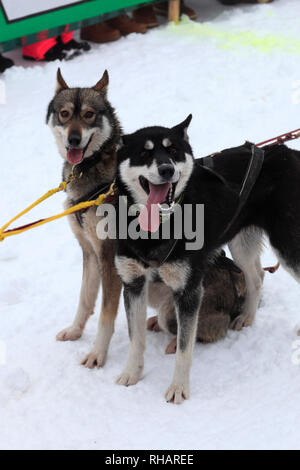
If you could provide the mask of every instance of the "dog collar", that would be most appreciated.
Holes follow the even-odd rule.
[[[117,146],[115,143],[111,145],[106,147],[105,147],[97,152],[89,158],[83,159],[83,161],[77,165],[75,167],[73,171],[74,175],[79,176],[79,175],[84,173],[94,167],[101,161],[103,153],[104,154],[106,154],[110,156],[116,153]]]

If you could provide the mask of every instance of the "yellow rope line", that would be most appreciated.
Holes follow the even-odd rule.
[[[57,220],[68,215],[72,214],[77,211],[87,209],[93,206],[98,206],[102,204],[106,198],[114,193],[114,182],[111,186],[108,192],[99,196],[96,200],[83,202],[76,205],[72,207],[61,213],[24,227],[19,229],[12,230],[8,232],[4,232],[12,223],[30,211],[35,207],[58,192],[65,190],[70,181],[63,182],[56,188],[49,191],[35,202],[16,216],[3,226],[0,230],[0,242],[5,240],[5,238],[19,234],[48,223],[52,221]]]

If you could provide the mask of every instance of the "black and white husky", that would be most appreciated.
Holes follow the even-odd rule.
[[[165,395],[168,402],[180,403],[189,397],[189,377],[196,332],[198,314],[203,294],[202,282],[204,269],[220,248],[228,242],[234,260],[243,270],[246,276],[247,294],[244,311],[235,321],[232,327],[238,330],[253,323],[259,302],[263,276],[260,260],[263,232],[268,235],[270,242],[283,266],[298,280],[300,275],[300,206],[300,153],[281,145],[264,148],[265,155],[259,174],[238,216],[239,194],[245,180],[252,154],[251,146],[247,145],[223,151],[213,158],[213,170],[203,165],[203,160],[194,160],[192,150],[188,140],[187,131],[192,116],[175,128],[154,127],[142,129],[131,135],[123,136],[123,145],[118,153],[117,187],[121,196],[126,196],[129,204],[143,204],[137,219],[135,214],[127,219],[128,228],[136,219],[140,227],[140,237],[136,239],[118,239],[117,246],[116,265],[124,286],[124,297],[129,326],[130,350],[127,364],[117,383],[124,385],[134,385],[139,379],[143,369],[144,360],[147,296],[149,284],[154,280],[162,282],[171,289],[176,308],[178,331],[175,374]],[[204,216],[201,224],[204,229],[204,242],[199,249],[187,244],[188,238],[183,230],[180,240],[175,239],[175,225],[171,226],[169,239],[163,238],[162,208],[180,207],[181,223],[185,223],[185,212],[197,219],[197,205],[204,205]],[[169,218],[175,221],[176,211],[170,210]],[[196,239],[199,228],[195,219],[194,224]],[[123,198],[119,198],[119,212],[121,205]]]

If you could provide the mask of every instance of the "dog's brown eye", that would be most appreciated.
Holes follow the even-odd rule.
[[[63,119],[68,119],[70,115],[69,111],[65,110],[62,110],[60,113],[60,117]]]
[[[85,119],[89,119],[88,120],[93,118],[95,114],[95,113],[91,111],[87,111],[84,116]]]
[[[171,147],[170,146],[169,151],[172,155],[175,155],[177,153],[177,149],[175,147]]]
[[[142,151],[140,155],[141,157],[145,157],[147,153],[146,151]]]

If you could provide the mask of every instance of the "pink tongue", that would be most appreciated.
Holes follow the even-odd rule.
[[[83,158],[83,150],[81,149],[69,149],[67,153],[67,161],[73,165],[77,164],[81,162]]]
[[[143,231],[156,232],[160,225],[160,211],[158,205],[164,202],[172,184],[168,183],[158,185],[154,185],[149,182],[150,193],[149,194],[146,207],[144,207],[139,216],[139,224]]]

